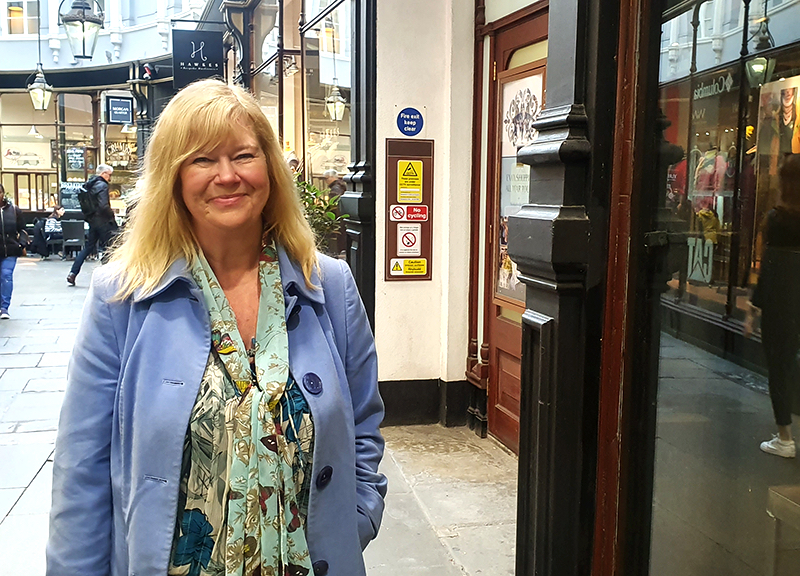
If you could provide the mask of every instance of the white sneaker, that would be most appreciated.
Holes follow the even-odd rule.
[[[788,441],[783,441],[778,436],[774,436],[770,441],[761,442],[760,449],[764,452],[786,458],[794,458],[796,455],[796,446],[794,440]]]
[[[5,320],[10,319],[10,316],[6,310],[1,310],[0,313],[0,319]]]

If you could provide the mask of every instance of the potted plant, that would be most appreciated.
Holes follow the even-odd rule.
[[[301,201],[304,207],[306,217],[317,239],[317,247],[321,252],[328,253],[330,241],[340,229],[342,220],[350,215],[338,213],[339,195],[329,195],[328,191],[323,191],[309,182],[297,178],[297,185]]]

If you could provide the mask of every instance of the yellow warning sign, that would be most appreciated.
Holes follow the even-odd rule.
[[[423,179],[423,170],[422,161],[418,160],[398,160],[398,188],[397,201],[400,203],[421,203],[423,199],[422,185]]]
[[[395,258],[390,260],[390,271],[392,276],[422,276],[427,275],[427,259],[423,258],[411,259]]]

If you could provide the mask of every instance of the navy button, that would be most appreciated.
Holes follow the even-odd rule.
[[[316,479],[316,485],[318,489],[323,489],[329,484],[332,477],[333,472],[333,468],[329,466],[325,466],[318,475]]]
[[[302,382],[305,389],[310,393],[314,395],[319,395],[322,391],[322,382],[319,376],[312,372],[309,372],[303,376]]]
[[[328,573],[329,566],[327,562],[323,560],[320,560],[313,563],[312,566],[315,576],[324,576]]]

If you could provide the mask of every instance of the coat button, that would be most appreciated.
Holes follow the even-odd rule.
[[[312,372],[309,372],[303,376],[302,382],[305,389],[310,393],[314,395],[319,395],[322,391],[322,382],[319,376]]]
[[[325,466],[318,475],[316,479],[316,485],[318,489],[322,489],[326,487],[329,483],[332,477],[333,472],[333,468],[329,466]]]
[[[323,560],[319,560],[312,564],[313,571],[315,576],[324,576],[328,573],[329,566],[327,562]]]

